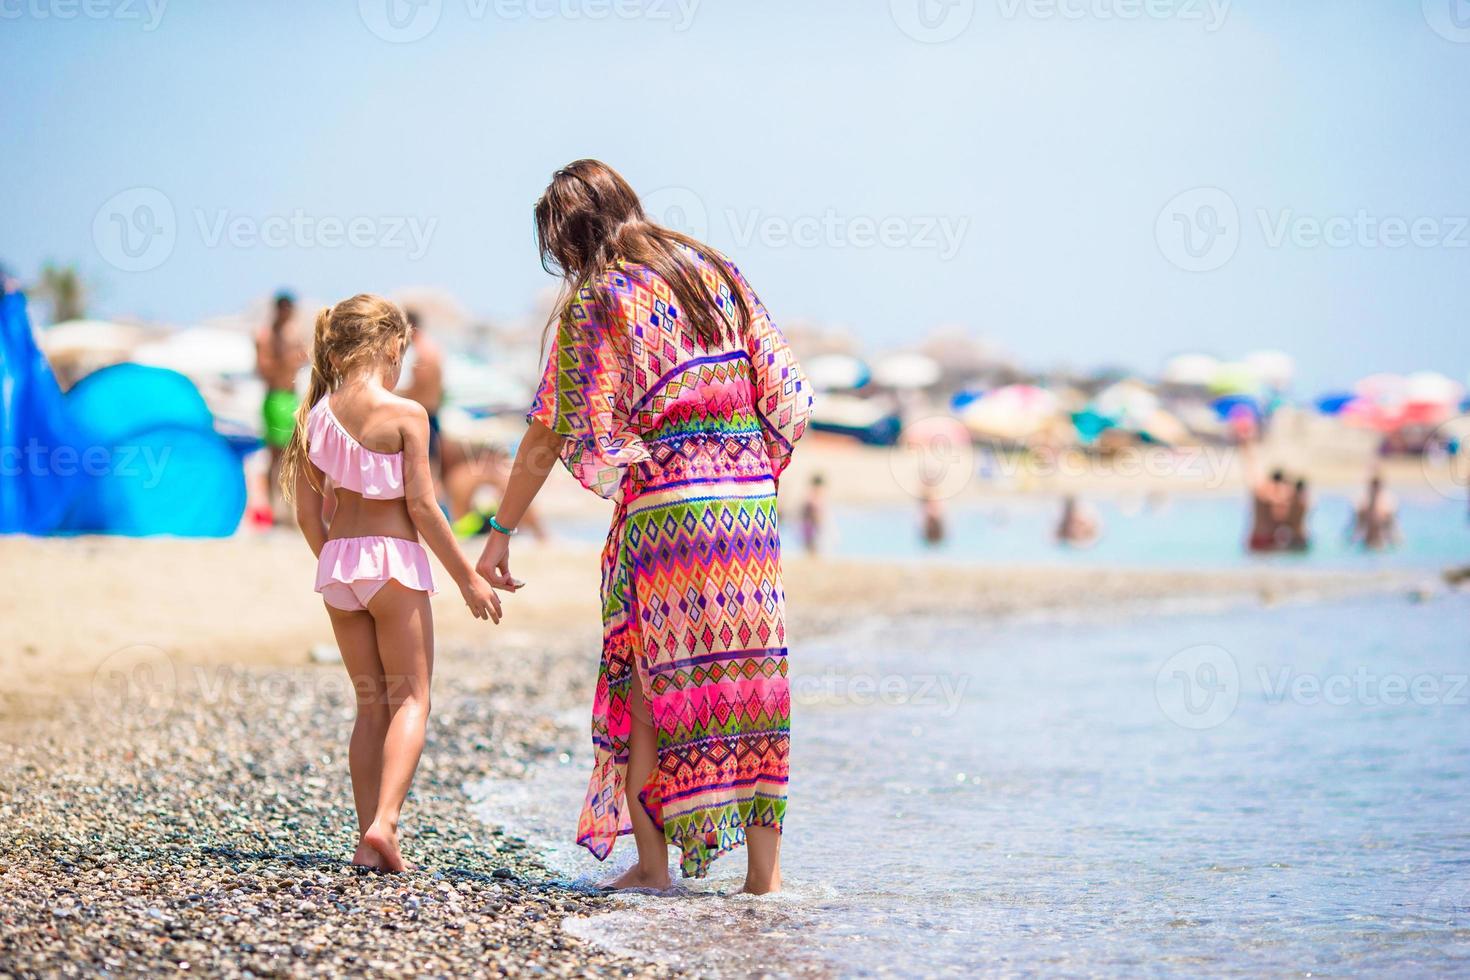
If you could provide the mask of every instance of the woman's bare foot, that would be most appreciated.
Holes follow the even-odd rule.
[[[607,890],[645,889],[656,891],[668,891],[672,886],[672,881],[667,868],[654,872],[646,872],[636,863],[620,875],[601,883],[600,887]]]
[[[782,883],[779,871],[766,880],[760,881],[753,880],[749,874],[740,893],[755,895],[762,895],[778,893],[782,890]]]
[[[381,858],[380,870],[391,872],[402,872],[408,869],[401,854],[396,831],[387,829],[375,822],[363,833],[359,848],[365,847],[376,852]]]

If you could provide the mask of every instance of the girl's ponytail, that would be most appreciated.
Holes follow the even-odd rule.
[[[302,473],[315,485],[307,459],[307,421],[312,408],[332,390],[334,382],[329,352],[331,348],[332,307],[324,307],[316,317],[313,337],[310,380],[307,396],[298,407],[293,434],[283,454],[279,476],[282,493],[288,502],[294,502],[297,480]]]

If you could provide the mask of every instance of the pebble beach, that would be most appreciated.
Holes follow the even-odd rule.
[[[214,976],[573,974],[605,976],[670,975],[668,967],[619,958],[574,938],[563,923],[607,911],[613,900],[553,876],[512,828],[487,826],[474,817],[465,786],[489,778],[516,778],[528,768],[581,743],[596,666],[595,553],[583,547],[527,549],[519,568],[533,588],[507,601],[507,621],[498,631],[469,620],[455,595],[440,595],[434,606],[441,630],[428,746],[404,818],[405,855],[415,870],[391,877],[348,865],[355,837],[345,758],[352,698],[315,600],[293,580],[308,575],[310,554],[286,534],[260,541],[5,540],[5,560],[33,570],[5,599],[5,620],[30,622],[24,642],[7,639],[0,758],[0,975],[23,977],[94,973],[139,976],[185,971]],[[1310,573],[1268,569],[1237,574],[919,567],[791,558],[787,572],[794,643],[860,615],[925,616],[955,610],[997,617],[1188,597],[1257,604],[1405,587],[1394,575]],[[230,606],[207,605],[187,587],[220,561],[227,550],[240,580],[262,583]],[[83,580],[101,583],[90,606],[40,614]],[[141,559],[159,571],[146,581],[122,572]]]

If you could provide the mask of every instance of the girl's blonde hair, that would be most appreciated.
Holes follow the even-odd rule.
[[[298,408],[293,435],[284,452],[280,469],[280,485],[286,500],[294,501],[297,480],[302,473],[315,485],[308,462],[307,419],[312,408],[355,370],[377,362],[401,360],[410,340],[410,327],[402,310],[394,303],[372,294],[360,294],[321,310],[316,317],[311,356],[311,377],[307,397]]]

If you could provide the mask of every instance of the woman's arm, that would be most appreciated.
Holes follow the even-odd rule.
[[[409,403],[402,428],[405,500],[410,517],[419,535],[453,578],[472,614],[481,619],[489,618],[497,624],[501,618],[501,605],[498,597],[485,579],[475,571],[460,548],[435,496],[428,451],[429,431],[427,412],[420,404]]]
[[[526,514],[560,455],[566,437],[554,433],[540,421],[532,421],[520,444],[505,491],[495,517],[497,524],[514,531]],[[492,529],[476,567],[479,573],[495,587],[514,591],[523,584],[512,578],[508,565],[509,536]]]

